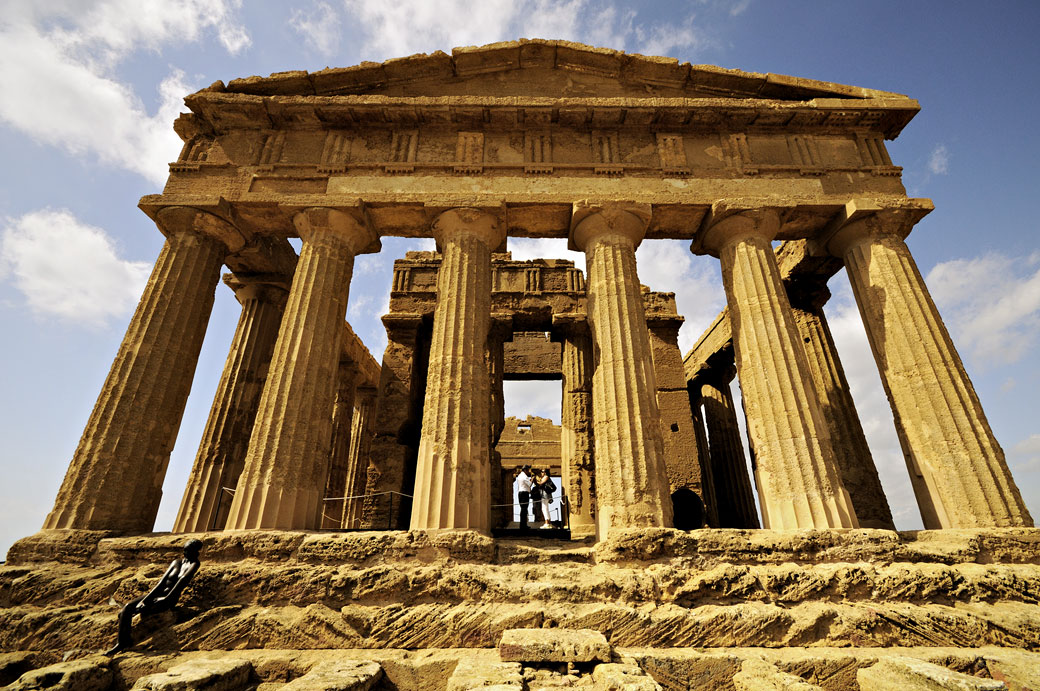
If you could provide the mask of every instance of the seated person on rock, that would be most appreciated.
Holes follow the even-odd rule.
[[[204,543],[197,539],[191,539],[183,546],[183,556],[173,560],[157,584],[149,593],[126,604],[120,612],[117,644],[104,654],[113,655],[132,647],[131,629],[133,616],[138,613],[143,617],[171,610],[177,603],[181,594],[200,567],[199,554]]]

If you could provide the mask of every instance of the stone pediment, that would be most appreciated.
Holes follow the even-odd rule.
[[[372,95],[398,97],[454,96],[544,98],[728,98],[785,101],[809,101],[815,99],[907,99],[898,94],[814,80],[771,74],[752,73],[706,65],[693,65],[670,58],[639,55],[563,41],[524,40],[453,49],[451,56],[440,51],[391,60],[381,63],[367,62],[352,67],[327,69],[311,73],[303,71],[281,72],[265,77],[250,77],[216,85],[215,90],[258,96],[327,96]]]

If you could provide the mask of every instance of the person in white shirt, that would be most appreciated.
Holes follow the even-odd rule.
[[[531,469],[531,465],[525,465],[519,470],[518,495],[518,501],[520,505],[520,528],[524,529],[528,527],[528,511],[532,486]]]

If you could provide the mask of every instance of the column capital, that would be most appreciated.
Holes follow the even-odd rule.
[[[496,338],[504,341],[511,337],[513,330],[513,314],[510,312],[492,312],[490,316],[489,329],[489,339]]]
[[[587,314],[583,312],[570,312],[566,313],[556,313],[552,315],[552,334],[553,340],[560,340],[561,337],[570,336],[590,336],[589,326]]]
[[[916,223],[934,208],[930,200],[924,199],[909,199],[906,204],[896,207],[886,207],[872,199],[854,199],[849,201],[839,215],[816,241],[817,246],[834,256],[841,258],[852,248],[871,239],[885,237],[904,241]]]
[[[380,238],[376,232],[372,230],[362,209],[358,207],[343,209],[328,207],[309,207],[293,215],[293,223],[301,239],[309,243],[332,242],[338,244],[345,244],[353,255],[378,252],[381,248]]]
[[[202,235],[216,239],[226,247],[229,255],[239,251],[247,244],[249,237],[230,222],[212,213],[191,207],[181,206],[171,206],[160,209],[155,216],[158,227],[166,237],[187,233]]]
[[[438,250],[443,252],[442,248],[445,241],[459,234],[471,235],[476,237],[486,245],[490,251],[494,251],[501,245],[505,238],[506,232],[497,212],[487,209],[468,207],[451,208],[439,214],[433,222],[432,227]]]
[[[292,277],[273,273],[258,273],[236,272],[224,274],[223,281],[234,293],[237,301],[242,304],[249,300],[256,300],[267,302],[285,304],[291,285]]]
[[[736,242],[750,238],[757,238],[770,243],[780,231],[780,218],[777,208],[757,207],[748,208],[717,201],[705,222],[704,228],[691,244],[691,251],[696,254],[708,254],[717,257],[724,248]]]
[[[378,393],[378,386],[364,384],[358,386],[355,393],[356,400],[361,404],[370,404],[374,402]]]
[[[568,249],[574,251],[585,251],[591,241],[600,236],[611,234],[628,238],[635,249],[641,243],[652,216],[652,207],[648,204],[639,204],[631,202],[613,202],[597,203],[586,201],[573,203],[568,245]]]
[[[806,311],[819,312],[831,297],[831,293],[824,280],[818,277],[807,277],[787,281],[785,285],[789,301],[794,308]]]

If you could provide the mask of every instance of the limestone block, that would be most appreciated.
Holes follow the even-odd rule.
[[[783,672],[774,665],[764,660],[756,659],[748,659],[743,662],[740,671],[732,678],[736,691],[820,691],[821,687],[810,683],[795,675]]]
[[[1040,688],[1040,660],[1026,653],[1025,655],[1011,655],[1005,654],[996,659],[990,657],[986,657],[986,665],[991,677],[995,680],[1003,681],[1011,691],[1033,691]]]
[[[194,660],[173,666],[168,671],[144,676],[138,679],[131,691],[237,691],[245,689],[253,668],[249,660],[221,657],[222,658]]]
[[[6,691],[33,691],[45,689],[49,691],[106,691],[114,680],[109,658],[100,656],[59,663],[27,672],[11,685],[4,687]]]
[[[518,691],[523,688],[523,679],[521,675],[521,665],[517,662],[503,662],[479,658],[464,657],[459,662],[447,683],[446,691],[471,691],[475,690],[488,691],[492,688],[503,690]]]
[[[14,681],[27,671],[33,667],[33,653],[27,652],[4,652],[0,654],[0,685],[6,686]]]
[[[948,690],[965,691],[1006,691],[1009,687],[1003,682],[990,679],[984,679],[957,672],[929,662],[901,656],[881,658],[875,665],[858,670],[857,679],[861,691],[887,691],[896,688],[906,691],[944,691]]]
[[[285,691],[369,691],[383,676],[382,668],[377,662],[353,660],[335,660],[318,663],[304,675],[281,687]]]
[[[651,677],[647,675],[638,665],[630,664],[607,663],[597,665],[593,670],[592,675],[598,689],[606,691],[659,691],[662,687]]]
[[[598,631],[583,629],[539,629],[511,629],[504,631],[499,646],[500,658],[505,661],[528,662],[587,662],[594,661],[609,662],[611,653],[611,648],[603,634]]]

